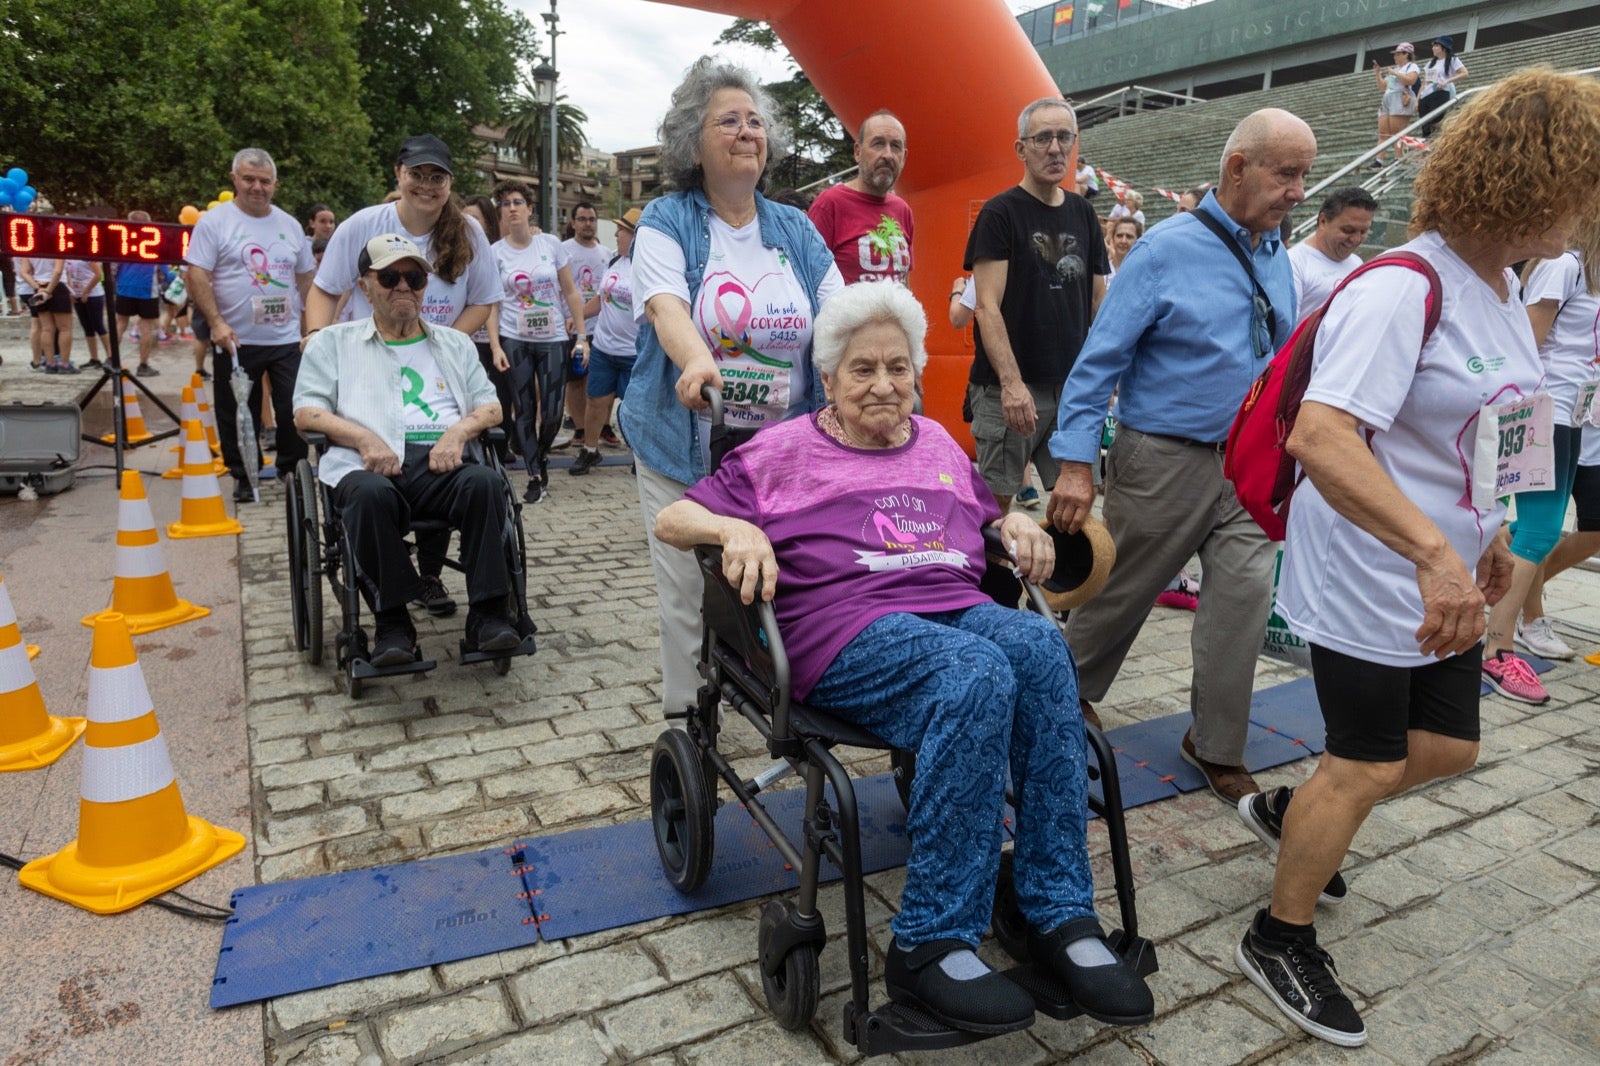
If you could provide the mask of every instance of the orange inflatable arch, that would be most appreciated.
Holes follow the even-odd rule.
[[[908,162],[896,191],[910,203],[915,219],[911,287],[929,315],[929,364],[925,379],[925,410],[973,450],[961,410],[973,349],[970,329],[958,332],[947,325],[949,283],[960,271],[968,232],[983,202],[1020,180],[1021,166],[1013,151],[1015,116],[1032,100],[1060,92],[1003,0],[921,0],[919,4],[851,3],[844,0],[664,0],[669,3],[768,23],[841,121],[853,133],[868,114],[882,107],[895,112],[907,130]],[[1076,171],[1075,149],[1067,173]]]

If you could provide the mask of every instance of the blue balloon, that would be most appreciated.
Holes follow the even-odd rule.
[[[13,198],[12,204],[15,210],[19,212],[26,212],[34,202],[35,194],[30,190],[25,189],[15,194]]]
[[[0,207],[6,207],[11,206],[13,199],[12,193],[4,188],[0,188]]]
[[[0,177],[0,192],[4,192],[8,197],[16,193],[20,187],[8,177]]]
[[[19,188],[28,184],[28,175],[26,171],[18,167],[13,167],[7,172],[6,177],[14,183]]]

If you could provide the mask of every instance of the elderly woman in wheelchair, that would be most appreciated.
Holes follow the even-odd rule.
[[[1054,620],[998,605],[978,587],[984,564],[983,526],[996,527],[1022,575],[1041,581],[1054,569],[1054,540],[1024,514],[1003,515],[962,449],[937,423],[912,413],[924,364],[926,320],[918,302],[898,284],[853,285],[830,300],[815,322],[814,356],[830,404],[816,414],[770,427],[729,455],[719,470],[659,514],[657,536],[680,549],[720,544],[725,576],[745,601],[772,600],[792,671],[793,696],[859,725],[917,758],[906,825],[912,850],[885,974],[889,997],[956,1029],[991,1034],[1029,1027],[1034,1018],[1034,998],[973,953],[989,921],[1001,846],[1001,824],[1008,770],[1015,795],[1015,888],[1034,964],[1063,984],[1083,1013],[1112,1024],[1138,1024],[1153,1016],[1153,996],[1133,966],[1109,947],[1095,913],[1087,847],[1085,738],[1073,661]]]

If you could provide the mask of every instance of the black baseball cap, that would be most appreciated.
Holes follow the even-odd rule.
[[[450,149],[442,140],[430,133],[409,137],[401,144],[396,163],[409,167],[417,167],[423,165],[435,165],[453,177],[453,173]]]

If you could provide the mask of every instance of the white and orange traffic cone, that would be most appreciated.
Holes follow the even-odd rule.
[[[211,407],[203,379],[199,373],[193,373],[191,377],[190,388],[194,390],[199,415],[205,431],[209,449],[213,455],[220,455],[221,448],[217,432],[215,417]],[[218,473],[224,472],[219,469]]]
[[[186,386],[181,392],[180,424],[186,426],[191,420],[198,421],[200,417],[196,400],[192,387]],[[185,449],[185,444],[177,444],[168,449],[179,457],[173,467],[163,472],[160,477],[170,480],[183,477],[184,470],[183,453]]]
[[[165,562],[153,516],[138,471],[125,471],[122,478],[112,603],[110,609],[123,615],[129,632],[140,634],[207,616],[210,610],[178,598]],[[94,627],[99,612],[82,618],[82,625]]]
[[[31,770],[49,765],[57,760],[84,731],[86,720],[82,718],[62,718],[48,714],[29,661],[31,657],[22,643],[15,613],[3,581],[0,577],[0,772]]]
[[[123,389],[120,401],[123,405],[127,444],[136,444],[150,439],[155,435],[148,431],[143,417],[134,383],[125,373],[122,382]],[[115,435],[114,431],[99,438],[105,443],[114,443]]]
[[[181,510],[179,521],[168,525],[167,530],[169,538],[178,539],[240,534],[243,530],[241,522],[227,515],[212,458],[205,441],[203,429],[198,419],[184,421],[185,435]]]
[[[30,862],[17,874],[20,882],[31,889],[99,914],[121,913],[182,884],[240,852],[246,843],[241,835],[187,814],[125,619],[109,611],[96,619],[89,675],[88,720],[84,751],[78,837],[59,852]]]

